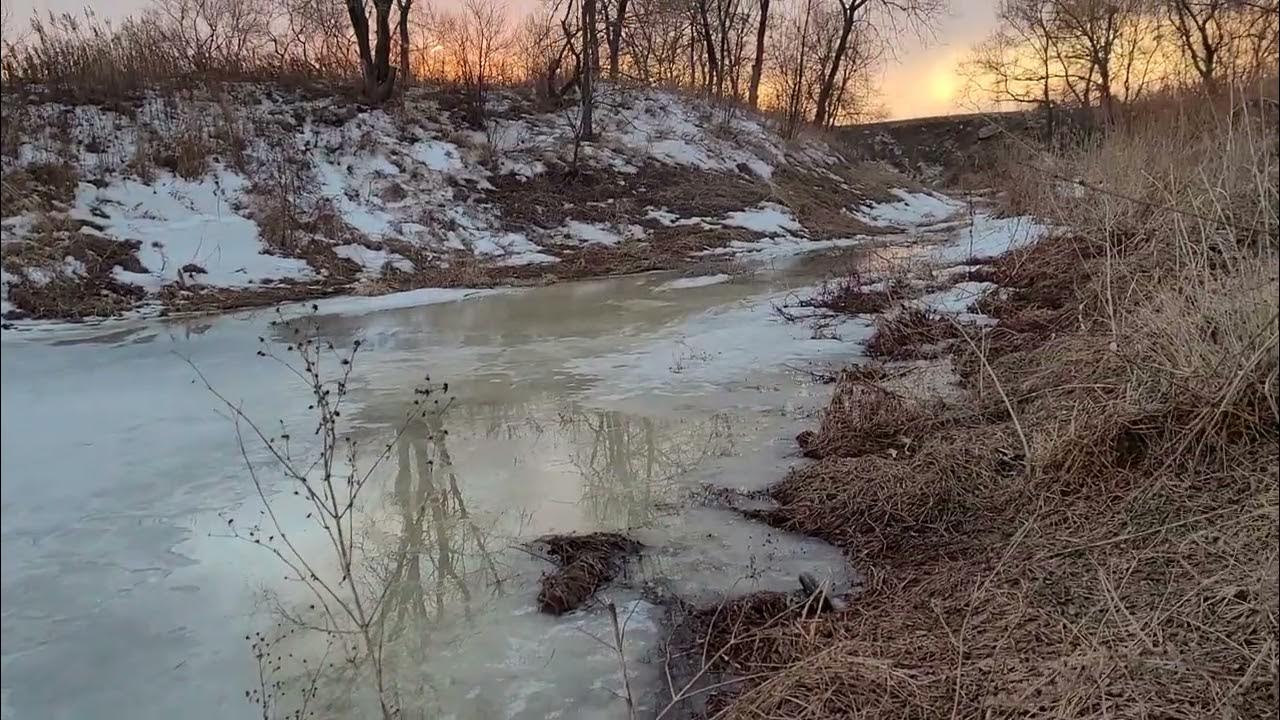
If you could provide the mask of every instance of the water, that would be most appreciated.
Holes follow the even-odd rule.
[[[858,345],[813,337],[810,327],[781,321],[770,306],[815,280],[833,260],[812,258],[714,285],[669,289],[670,276],[650,275],[551,286],[415,308],[319,315],[319,335],[341,347],[362,340],[343,421],[362,440],[360,462],[367,465],[374,448],[394,446],[360,497],[360,582],[385,588],[394,628],[385,661],[404,717],[619,717],[621,680],[607,616],[599,606],[555,619],[536,612],[537,580],[548,567],[523,544],[546,532],[627,529],[646,546],[642,562],[606,592],[627,623],[623,649],[637,698],[650,713],[661,693],[661,610],[645,599],[669,591],[703,601],[763,588],[791,589],[803,569],[843,581],[840,554],[822,543],[780,534],[695,500],[703,482],[756,490],[778,479],[791,461],[792,438],[827,397],[805,369],[840,364]],[[303,630],[276,640],[282,614],[305,624],[317,619],[306,589],[265,549],[227,535],[263,517],[229,418],[195,376],[192,364],[248,416],[274,429],[281,420],[297,438],[309,436],[308,390],[283,367],[255,355],[260,339],[287,342],[290,331],[262,312],[183,322],[140,322],[74,330],[9,332],[3,336],[3,718],[261,718],[244,697],[260,683],[247,634],[264,631],[287,656],[274,676],[292,691],[318,661],[333,662],[311,707],[324,717],[369,715],[365,666],[352,672],[319,633]],[[333,569],[332,554],[262,449],[250,442],[250,456],[290,536],[320,567]],[[456,400],[438,420],[418,422],[395,441],[416,386],[428,374]],[[836,331],[846,339],[868,332],[865,323],[850,320]]]

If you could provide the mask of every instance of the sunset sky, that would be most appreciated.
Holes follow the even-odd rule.
[[[901,38],[895,49],[896,58],[887,62],[882,82],[883,102],[891,118],[918,117],[974,110],[960,95],[960,82],[955,73],[956,63],[973,43],[981,39],[994,24],[994,0],[950,0],[950,11],[937,21],[933,38],[921,39],[908,35]],[[33,8],[58,12],[77,11],[86,5],[84,0],[4,0],[5,7],[17,18],[28,14]],[[90,4],[98,15],[110,18],[122,17],[145,5],[146,0],[111,0]],[[521,13],[534,6],[537,0],[514,0],[508,3],[514,13]],[[448,7],[450,0],[434,0],[434,7]]]

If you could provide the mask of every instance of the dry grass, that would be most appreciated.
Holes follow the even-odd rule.
[[[857,219],[850,211],[876,195],[860,191],[848,180],[834,174],[823,174],[790,166],[778,168],[771,180],[771,199],[790,208],[813,239],[847,238],[860,235],[884,232]]]
[[[27,212],[52,210],[64,207],[73,200],[80,180],[80,173],[74,165],[65,162],[55,163],[33,163],[26,167],[13,169],[3,174],[0,184],[4,199],[0,216],[9,217]]]
[[[559,564],[557,570],[543,575],[538,600],[542,612],[559,615],[579,607],[593,596],[597,590],[620,572],[627,558],[637,553],[641,547],[637,542],[617,533],[599,532],[583,535],[549,535],[534,542]]]
[[[799,303],[801,307],[819,308],[842,314],[875,314],[884,313],[897,301],[915,294],[909,283],[890,280],[874,283],[865,278],[856,267],[834,278],[824,281],[815,294]]]
[[[9,299],[17,310],[9,317],[26,317],[38,319],[82,318],[88,316],[111,316],[128,309],[144,295],[142,289],[119,281],[113,276],[116,267],[136,273],[144,270],[136,255],[139,245],[137,241],[119,242],[95,233],[94,223],[84,220],[74,220],[58,213],[44,213],[37,218],[27,239],[4,243],[3,268],[14,278],[9,284]]]
[[[889,451],[895,453],[908,450],[915,441],[926,434],[932,417],[939,409],[938,404],[910,400],[872,383],[864,382],[847,373],[840,378],[829,406],[823,413],[818,432],[802,436],[799,441],[806,456],[813,458],[838,457],[853,457]]]
[[[769,623],[739,622],[731,636],[707,632],[715,670],[748,678],[710,703],[718,717],[820,718],[845,717],[957,718],[961,717],[1276,718],[1280,692],[1277,670],[1280,431],[1280,360],[1277,342],[1280,288],[1277,265],[1276,139],[1263,123],[1240,125],[1239,115],[1192,109],[1114,131],[1097,145],[1054,158],[1055,168],[1106,182],[1108,191],[1146,202],[1124,202],[1112,194],[1065,201],[1042,176],[1037,196],[1028,177],[1010,173],[1024,207],[1079,231],[1001,260],[989,270],[1010,291],[986,301],[1002,322],[995,331],[954,333],[968,402],[923,414],[905,398],[838,392],[813,442],[822,438],[824,460],[797,470],[772,491],[779,507],[761,516],[773,524],[821,536],[845,549],[868,579],[866,593],[844,612],[808,617],[794,613]],[[930,426],[903,448],[885,442],[924,421]]]
[[[569,220],[598,223],[631,223],[655,225],[644,218],[648,207],[663,208],[682,217],[715,217],[753,206],[768,198],[768,189],[760,183],[736,174],[714,172],[658,163],[645,163],[634,173],[622,173],[606,168],[583,169],[575,173],[568,168],[554,169],[528,179],[510,175],[499,175],[492,180],[491,199],[501,208],[503,217],[514,229],[523,230],[531,226],[546,229],[556,228]]]
[[[942,351],[941,343],[958,338],[961,331],[952,321],[936,313],[918,308],[905,308],[891,314],[876,318],[874,334],[867,344],[867,351],[873,357],[897,360],[934,357]]]

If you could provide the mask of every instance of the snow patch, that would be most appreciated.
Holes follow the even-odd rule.
[[[901,199],[895,202],[871,204],[854,215],[866,223],[883,227],[915,227],[943,222],[962,208],[957,201],[935,193],[927,192],[913,192],[901,189],[894,189],[890,192]]]
[[[916,301],[918,306],[937,312],[953,314],[966,313],[971,305],[985,292],[996,287],[995,283],[966,281],[958,283],[950,288],[924,296]]]
[[[242,176],[220,168],[199,180],[191,181],[171,176],[160,177],[150,185],[128,178],[100,188],[81,182],[71,215],[103,226],[103,234],[120,241],[135,239],[142,242],[137,254],[148,273],[115,272],[120,279],[154,290],[177,280],[180,269],[191,262],[206,270],[199,278],[200,283],[221,287],[243,287],[270,280],[308,278],[314,274],[304,260],[269,255],[261,241],[257,224],[235,211],[235,203],[247,182]]]
[[[333,247],[335,254],[343,258],[354,261],[362,267],[362,272],[367,276],[377,276],[388,265],[404,272],[411,272],[415,269],[413,263],[399,254],[383,250],[375,250],[359,244],[348,244]]]
[[[423,288],[419,289],[376,296],[351,296],[320,299],[312,303],[296,303],[289,307],[296,316],[313,312],[320,315],[359,315],[382,311],[461,301],[511,291],[510,289],[494,288]]]
[[[1025,216],[996,218],[986,213],[978,213],[970,226],[957,232],[945,243],[932,249],[928,256],[937,264],[954,264],[963,262],[971,258],[978,259],[995,257],[1014,249],[1032,244],[1048,234],[1052,228]]]
[[[658,285],[654,290],[659,292],[683,289],[687,289],[710,286],[723,283],[730,280],[732,276],[725,274],[713,274],[675,279]]]
[[[722,222],[723,224],[773,235],[800,233],[803,229],[788,207],[772,203],[763,203],[757,207],[750,209],[728,213]]]
[[[637,225],[631,224],[618,227],[609,227],[602,225],[571,220],[562,225],[562,239],[567,240],[575,244],[579,242],[588,244],[595,243],[612,246],[627,240],[642,239],[646,234],[644,229]]]

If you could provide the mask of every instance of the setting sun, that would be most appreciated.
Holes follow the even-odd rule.
[[[937,67],[929,78],[929,93],[932,100],[939,103],[950,103],[955,96],[957,88],[957,81],[951,67]]]

